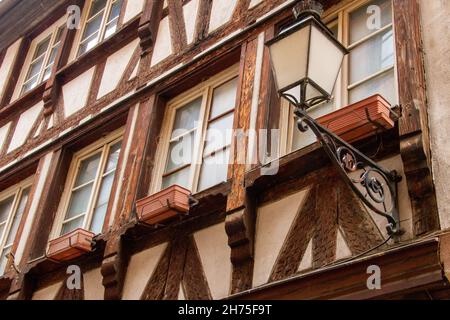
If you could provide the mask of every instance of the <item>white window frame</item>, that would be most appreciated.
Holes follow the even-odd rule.
[[[198,192],[198,188],[203,158],[206,137],[213,97],[214,90],[224,84],[238,77],[239,77],[239,66],[238,64],[231,67],[217,75],[203,82],[192,89],[178,96],[167,103],[167,111],[164,117],[161,138],[160,142],[157,149],[156,164],[152,177],[153,177],[150,188],[150,195],[161,191],[163,178],[169,151],[170,142],[177,110],[183,108],[189,103],[201,97],[202,97],[202,104],[200,110],[198,131],[201,133],[196,135],[194,143],[194,150],[190,169],[189,188],[194,194]],[[232,155],[231,153],[233,148],[231,145],[229,164],[231,164]],[[238,106],[235,104],[234,114]]]
[[[339,4],[329,9],[324,15],[323,21],[331,28],[338,25],[338,41],[342,43],[346,48],[350,49],[355,47],[391,27],[393,31],[394,51],[396,42],[395,33],[395,25],[394,21],[381,29],[359,40],[350,46],[349,44],[350,40],[350,14],[358,9],[374,0],[353,0],[355,1],[346,2]],[[396,102],[398,102],[398,88],[397,57],[394,53],[394,66],[382,70],[352,85],[349,83],[350,75],[349,55],[345,56],[341,71],[338,77],[333,98],[334,101],[332,110],[335,111],[349,105],[349,91],[353,88],[393,69],[395,86]],[[297,130],[295,120],[293,116],[293,111],[288,102],[281,98],[281,108],[279,128],[280,126],[280,134],[279,155],[284,156],[297,150],[293,149],[294,130]],[[393,0],[390,0],[392,12],[393,12]],[[320,108],[324,104],[320,104],[312,108]]]
[[[81,228],[88,230],[92,221],[96,202],[98,198],[102,180],[103,182],[104,169],[106,165],[109,154],[110,147],[119,142],[122,141],[121,153],[123,152],[125,147],[123,139],[124,128],[121,128],[111,133],[85,148],[75,153],[73,156],[66,181],[62,198],[58,209],[58,213],[54,223],[52,234],[52,240],[62,236],[61,234],[64,222],[69,222],[65,218],[70,202],[76,178],[79,171],[79,166],[81,162],[97,153],[101,150],[101,157],[93,185],[93,191],[90,198],[86,213],[83,214],[85,217]],[[81,217],[80,215],[69,220],[72,220]],[[106,221],[103,221],[103,230]],[[118,168],[116,168],[116,175]]]
[[[80,32],[78,34],[75,49],[71,54],[72,58],[71,60],[80,57],[94,49],[92,48],[82,53],[79,53],[80,48],[83,41],[83,36],[87,25],[88,19],[92,19],[98,15],[99,13],[89,18],[89,14],[94,0],[88,0],[82,19]],[[98,32],[99,32],[96,45],[95,44],[94,48],[100,44],[106,39],[105,36],[107,20],[111,12],[114,3],[121,0],[108,0],[103,13],[103,17]],[[117,21],[117,28],[115,33],[120,29],[119,21]],[[121,11],[124,5],[124,1],[122,1]],[[117,19],[120,20],[120,14]]]
[[[12,205],[5,224],[5,228],[2,235],[0,235],[0,255],[2,255],[4,250],[10,247],[13,247],[15,243],[16,238],[10,246],[6,246],[6,241],[9,236],[14,219],[17,213],[18,208],[23,194],[23,191],[29,188],[30,191],[27,202],[31,201],[31,189],[33,182],[34,176],[32,176],[19,183],[1,192],[0,193],[0,202],[1,202],[11,197],[15,197],[14,198]],[[4,271],[0,270],[0,277]],[[4,257],[0,256],[0,260]],[[19,222],[22,223],[23,221]],[[17,239],[17,233],[16,236]]]
[[[33,89],[23,93],[23,89],[26,82],[26,78],[32,63],[35,59],[33,57],[38,46],[38,45],[49,37],[50,37],[50,41],[49,46],[46,51],[43,64],[39,72],[39,77],[37,86],[42,84],[46,66],[49,60],[51,53],[52,49],[56,44],[54,43],[58,32],[59,28],[64,26],[66,21],[64,16],[63,16],[51,26],[35,38],[33,39],[31,43],[24,63],[24,67],[22,67],[18,81],[15,89],[13,94],[12,101],[13,101],[27,94],[33,90]],[[64,39],[61,38],[59,45],[61,46]]]

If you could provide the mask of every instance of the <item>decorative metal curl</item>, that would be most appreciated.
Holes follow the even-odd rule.
[[[346,183],[364,204],[375,213],[387,219],[388,223],[387,230],[390,235],[396,235],[400,233],[399,226],[399,217],[397,207],[397,185],[401,178],[395,170],[389,171],[379,165],[352,146],[330,131],[319,124],[307,114],[306,110],[312,105],[307,102],[300,102],[292,95],[284,93],[283,97],[294,103],[295,109],[294,113],[298,119],[297,124],[299,131],[306,132],[311,129]],[[362,172],[359,177],[354,177],[358,172]],[[314,101],[322,101],[327,99],[321,98]]]

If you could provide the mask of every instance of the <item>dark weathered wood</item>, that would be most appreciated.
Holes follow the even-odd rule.
[[[145,288],[141,297],[141,300],[162,300],[164,295],[168,272],[172,249],[171,243],[165,250],[152,275]]]
[[[186,33],[185,22],[183,12],[183,5],[182,1],[176,0],[168,0],[169,20],[169,25],[173,50],[176,52],[181,52],[187,45],[187,37]]]
[[[236,293],[245,290],[250,289],[252,286],[254,259],[254,247],[256,223],[256,194],[252,193],[249,189],[246,192],[246,199],[244,208],[227,216],[225,225],[225,229],[228,236],[228,244],[231,249],[231,260],[233,268],[232,272],[231,293]]]
[[[162,16],[163,6],[164,2],[156,0],[150,0],[145,2],[145,4],[139,23],[138,31],[138,35],[140,39],[140,43],[143,55],[148,54],[155,43],[160,21]]]
[[[212,6],[212,1],[210,0],[199,0],[199,8],[198,10],[196,23],[195,32],[194,42],[199,42],[205,38],[207,36],[210,22],[210,17]]]
[[[69,301],[73,300],[76,301],[80,300],[84,300],[84,280],[82,275],[81,280],[81,289],[76,289],[70,290],[67,286],[66,281],[63,281],[59,290],[55,297],[55,300],[60,301]]]
[[[234,136],[231,151],[232,162],[229,171],[229,178],[233,177],[230,195],[228,197],[227,211],[231,211],[235,210],[243,205],[245,200],[245,188],[244,184],[246,167],[248,140],[245,135],[250,129],[250,117],[252,100],[254,88],[254,81],[256,70],[256,60],[258,41],[257,39],[253,39],[243,46],[241,57],[241,65],[239,79],[239,86],[237,96],[237,101],[234,122],[234,129],[244,135],[236,134]]]
[[[338,218],[337,214],[338,204],[338,193],[335,187],[337,180],[331,180],[318,184],[315,190],[316,196],[316,202],[317,224],[313,240],[313,264],[314,268],[320,268],[335,261],[336,257],[336,248],[338,225]]]
[[[99,62],[95,68],[95,70],[91,84],[87,101],[87,105],[90,106],[88,105],[94,104],[97,99],[97,98],[102,80],[103,75],[106,65],[106,59],[104,59]]]
[[[296,274],[307,247],[315,232],[317,223],[316,202],[316,188],[312,188],[304,198],[303,203],[299,203],[299,211],[296,217],[280,252],[270,277],[270,282],[281,280],[287,278]]]
[[[182,284],[184,289],[185,297],[188,300],[211,300],[212,298],[206,277],[198,250],[194,239],[192,235],[189,237],[185,264]]]
[[[104,259],[101,267],[101,271],[103,278],[102,283],[105,288],[105,300],[119,300],[122,298],[122,294],[129,258],[128,252],[123,243],[122,236],[118,234],[109,239],[106,244],[104,255]]]
[[[401,153],[404,164],[406,178],[413,211],[413,231],[415,236],[439,229],[439,224],[435,194],[431,171],[428,121],[426,95],[426,86],[422,48],[420,10],[418,0],[393,0],[396,43],[398,82],[399,99],[402,107],[402,116],[399,120],[399,128],[401,143]]]
[[[179,292],[180,285],[182,281],[184,273],[184,268],[186,261],[186,257],[188,246],[188,237],[184,236],[179,236],[172,242],[172,251],[170,260],[167,280],[164,295],[164,300],[177,300]]]

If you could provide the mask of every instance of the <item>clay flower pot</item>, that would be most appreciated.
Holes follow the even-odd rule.
[[[66,261],[74,259],[79,257],[87,253],[92,251],[92,241],[95,235],[94,233],[85,230],[80,228],[75,230],[74,231],[59,238],[50,241],[47,256],[52,259],[58,261]]]
[[[191,193],[190,191],[177,185],[175,185],[157,193],[137,201],[136,204],[138,219],[143,222],[152,225],[161,223],[188,212],[189,210],[189,197]]]
[[[381,128],[390,129],[396,125],[390,116],[391,105],[380,95],[374,95],[361,101],[338,110],[317,119],[317,122],[343,139],[348,142],[353,142],[367,137],[372,135]],[[370,117],[368,120],[366,109]],[[376,122],[379,126],[378,126],[370,121]]]

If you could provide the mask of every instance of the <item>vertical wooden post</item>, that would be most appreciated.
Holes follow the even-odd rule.
[[[402,107],[402,116],[399,120],[400,144],[400,150],[404,165],[406,178],[413,211],[413,232],[416,237],[439,228],[436,198],[431,172],[428,121],[424,66],[422,54],[422,48],[419,5],[417,0],[393,0],[396,43],[398,78],[400,103]]]

